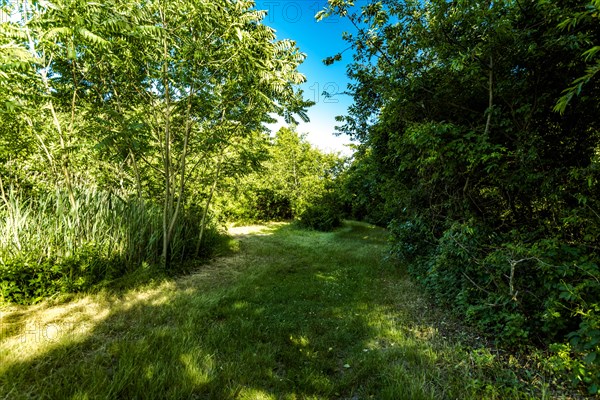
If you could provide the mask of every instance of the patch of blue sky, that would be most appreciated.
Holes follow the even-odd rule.
[[[334,15],[317,23],[314,17],[316,13],[326,7],[326,0],[256,0],[256,8],[269,11],[263,23],[275,29],[278,39],[293,39],[300,49],[308,57],[298,70],[306,76],[307,81],[301,85],[305,98],[317,103],[308,110],[309,123],[300,122],[297,128],[299,132],[306,133],[310,143],[325,151],[338,152],[347,155],[353,153],[347,145],[352,142],[346,135],[334,136],[337,115],[345,115],[352,102],[352,97],[345,93],[349,80],[346,74],[347,65],[352,61],[352,50],[344,51],[342,60],[326,67],[322,60],[348,48],[349,44],[342,39],[342,32],[354,33],[355,27],[346,19]],[[281,118],[277,123],[268,125],[271,130],[275,131],[286,124]],[[330,96],[324,95],[326,91]]]

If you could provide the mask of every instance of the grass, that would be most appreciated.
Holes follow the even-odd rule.
[[[365,224],[349,223],[330,234],[300,230],[286,224],[233,228],[232,254],[213,261],[197,273],[117,294],[103,293],[77,297],[64,304],[43,303],[33,306],[9,306],[2,311],[0,361],[0,398],[85,399],[99,398],[314,399],[381,399],[554,398],[544,377],[536,375],[523,382],[509,365],[502,364],[497,354],[485,347],[465,346],[451,330],[441,329],[444,321],[397,266],[386,259],[386,231]]]
[[[68,194],[62,191],[42,192],[29,197],[12,190],[0,193],[0,302],[6,300],[17,303],[34,303],[46,297],[67,292],[84,291],[107,284],[111,284],[117,279],[135,280],[137,276],[159,267],[162,250],[162,206],[130,196],[123,199],[117,195],[92,188],[80,187],[73,194],[74,204],[70,203]],[[200,217],[187,210],[180,215],[175,228],[171,245],[173,267],[169,273],[187,268],[187,264],[197,263],[195,249],[198,238]],[[219,248],[219,236],[216,228],[209,217],[200,251],[202,257],[206,257]]]
[[[0,201],[0,209],[3,220],[0,224],[0,259],[7,260],[20,257],[38,259],[63,259],[76,256],[81,252],[81,248],[93,246],[100,255],[109,258],[117,253],[123,261],[138,264],[151,253],[153,257],[161,246],[153,243],[159,242],[161,223],[160,208],[135,199],[122,200],[119,196],[91,188],[78,188],[73,196],[75,203],[71,205],[67,193],[57,190],[53,192],[43,192],[30,197],[23,196],[12,190]],[[143,252],[144,256],[135,253]]]

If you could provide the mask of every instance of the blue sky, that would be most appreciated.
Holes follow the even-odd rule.
[[[336,123],[334,119],[336,115],[344,115],[352,100],[350,96],[342,94],[349,81],[346,75],[346,65],[351,59],[350,51],[344,52],[342,61],[326,67],[322,62],[323,59],[347,48],[349,44],[342,40],[342,31],[353,32],[354,28],[349,21],[334,16],[317,23],[313,16],[326,5],[326,0],[256,0],[256,8],[269,11],[262,23],[276,29],[278,39],[294,39],[301,51],[308,57],[298,70],[307,77],[307,82],[300,87],[304,90],[305,98],[315,101],[316,105],[309,109],[310,123],[301,123],[298,127],[298,132],[307,133],[308,141],[325,151],[337,151],[351,155],[351,151],[344,145],[350,143],[349,138],[344,135],[337,137],[333,135]],[[322,97],[322,91],[338,94],[331,98]],[[283,122],[268,126],[276,131]]]

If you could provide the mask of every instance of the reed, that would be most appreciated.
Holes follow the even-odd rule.
[[[8,190],[3,199],[0,211],[0,269],[2,298],[25,303],[27,298],[36,299],[55,292],[85,289],[104,280],[110,280],[149,266],[158,265],[161,253],[162,229],[162,219],[160,206],[133,196],[126,197],[93,188],[81,187],[74,192],[75,201],[72,205],[65,191],[57,190],[26,198],[13,190]],[[173,261],[181,262],[189,259],[195,246],[195,241],[198,236],[198,219],[190,213],[185,213],[177,227],[172,244]]]

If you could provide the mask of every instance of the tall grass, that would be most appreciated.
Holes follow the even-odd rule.
[[[81,188],[76,191],[74,204],[70,203],[68,194],[59,190],[40,194],[33,198],[24,198],[14,191],[6,192],[0,212],[0,293],[3,299],[20,302],[35,301],[46,295],[61,291],[68,291],[85,289],[101,281],[115,278],[145,267],[159,264],[162,248],[162,218],[160,206],[135,198],[123,198],[113,193],[90,188]],[[198,219],[187,213],[182,218],[176,229],[172,245],[172,254],[176,261],[183,261],[192,254],[198,234]]]

